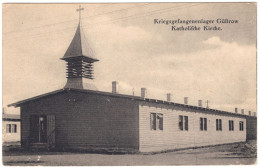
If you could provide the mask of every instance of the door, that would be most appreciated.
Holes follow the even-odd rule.
[[[40,116],[39,117],[39,142],[44,143],[48,142],[47,141],[47,117],[44,115]]]
[[[38,115],[31,115],[30,118],[30,142],[34,143],[38,143],[38,142],[42,143],[46,143],[47,141],[47,119],[46,115],[36,116]]]
[[[47,140],[49,148],[55,148],[55,115],[48,115],[47,118]]]

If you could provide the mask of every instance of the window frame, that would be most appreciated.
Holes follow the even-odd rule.
[[[222,131],[222,119],[216,119],[216,131]]]
[[[184,120],[185,124],[184,125],[185,129],[184,127],[185,131],[188,131],[189,127],[189,126],[188,122],[189,124],[188,120],[188,116],[184,116]]]
[[[204,126],[203,122],[203,118],[201,117],[200,117],[200,131],[203,131],[203,124]]]
[[[11,129],[12,129],[12,133],[17,133],[17,124],[12,124]]]
[[[17,124],[6,124],[6,133],[17,133]]]
[[[11,128],[11,124],[6,124],[6,133],[11,133],[12,129]]]
[[[234,120],[229,120],[229,131],[234,131]]]
[[[188,131],[189,127],[188,116],[180,115],[179,116],[179,130],[182,131]]]
[[[156,127],[156,130],[158,128],[158,130],[163,131],[163,114],[161,113],[156,113],[156,120],[158,120],[158,127]]]
[[[239,131],[244,131],[244,121],[239,121]]]
[[[156,120],[156,113],[150,113],[150,130],[156,130],[156,123],[157,125]]]
[[[200,117],[200,131],[207,131],[207,118]]]
[[[163,131],[163,113],[157,113],[151,112],[150,115],[150,130],[154,130],[155,131],[160,130],[158,131]]]
[[[204,131],[207,131],[207,118],[204,118]]]
[[[179,130],[183,131],[183,127],[184,128],[183,126],[183,122],[184,122],[183,120],[183,116],[181,115],[179,115]]]

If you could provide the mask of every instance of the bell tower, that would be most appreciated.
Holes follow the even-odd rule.
[[[64,88],[71,88],[82,89],[93,90],[97,90],[97,89],[94,84],[94,74],[93,63],[99,61],[97,58],[95,58],[92,50],[89,45],[89,44],[86,39],[83,31],[81,25],[81,10],[85,10],[79,6],[80,7],[76,10],[79,12],[79,23],[75,34],[66,52],[62,58],[61,59],[65,61],[66,61],[67,65],[67,82]]]

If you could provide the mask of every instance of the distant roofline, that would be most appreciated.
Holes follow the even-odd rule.
[[[79,89],[69,88],[65,88],[63,89],[55,90],[55,91],[44,94],[27,99],[10,104],[7,106],[9,107],[11,106],[18,107],[23,104],[34,100],[42,98],[48,96],[66,91],[76,91],[86,93],[91,93],[104,95],[109,96],[125,98],[133,99],[134,100],[147,102],[164,104],[167,105],[172,105],[179,106],[187,108],[195,109],[199,110],[216,112],[216,113],[233,115],[243,117],[254,117],[256,118],[258,116],[251,116],[244,114],[236,113],[225,111],[214,109],[207,108],[196,106],[182,104],[160,100],[147,98],[143,98],[139,96],[135,96],[119,94],[112,93],[108,92],[100,91],[89,90]]]
[[[2,120],[5,121],[20,121],[20,115],[14,114],[2,114]]]

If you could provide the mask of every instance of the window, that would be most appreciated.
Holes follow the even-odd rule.
[[[222,131],[222,120],[220,119],[216,119],[216,130],[218,131]]]
[[[152,130],[156,130],[156,113],[151,113],[150,116],[151,131]]]
[[[6,124],[6,133],[16,133],[17,131],[17,125],[15,124]]]
[[[185,122],[185,130],[188,130],[188,116],[184,116]]]
[[[200,130],[203,130],[203,118],[200,118]]]
[[[239,123],[239,130],[242,131],[244,130],[244,123],[245,122],[241,121]]]
[[[204,118],[204,130],[207,131],[207,118]]]
[[[234,131],[234,121],[233,120],[229,120],[229,131]]]
[[[6,124],[6,133],[11,133],[11,124]]]
[[[17,125],[16,124],[12,124],[12,133],[16,133],[17,131]]]
[[[163,114],[157,113],[151,113],[150,116],[150,120],[151,130],[163,130]]]
[[[163,130],[163,114],[158,113],[157,116],[158,125],[157,123],[158,126],[158,129],[161,130]]]
[[[180,115],[179,118],[179,129],[182,130],[183,130],[183,116]]]
[[[184,130],[184,129],[188,131],[188,116],[184,116],[180,115],[179,118],[179,128],[180,130]]]
[[[207,118],[200,118],[200,130],[202,131],[204,131],[202,130],[207,131]]]

